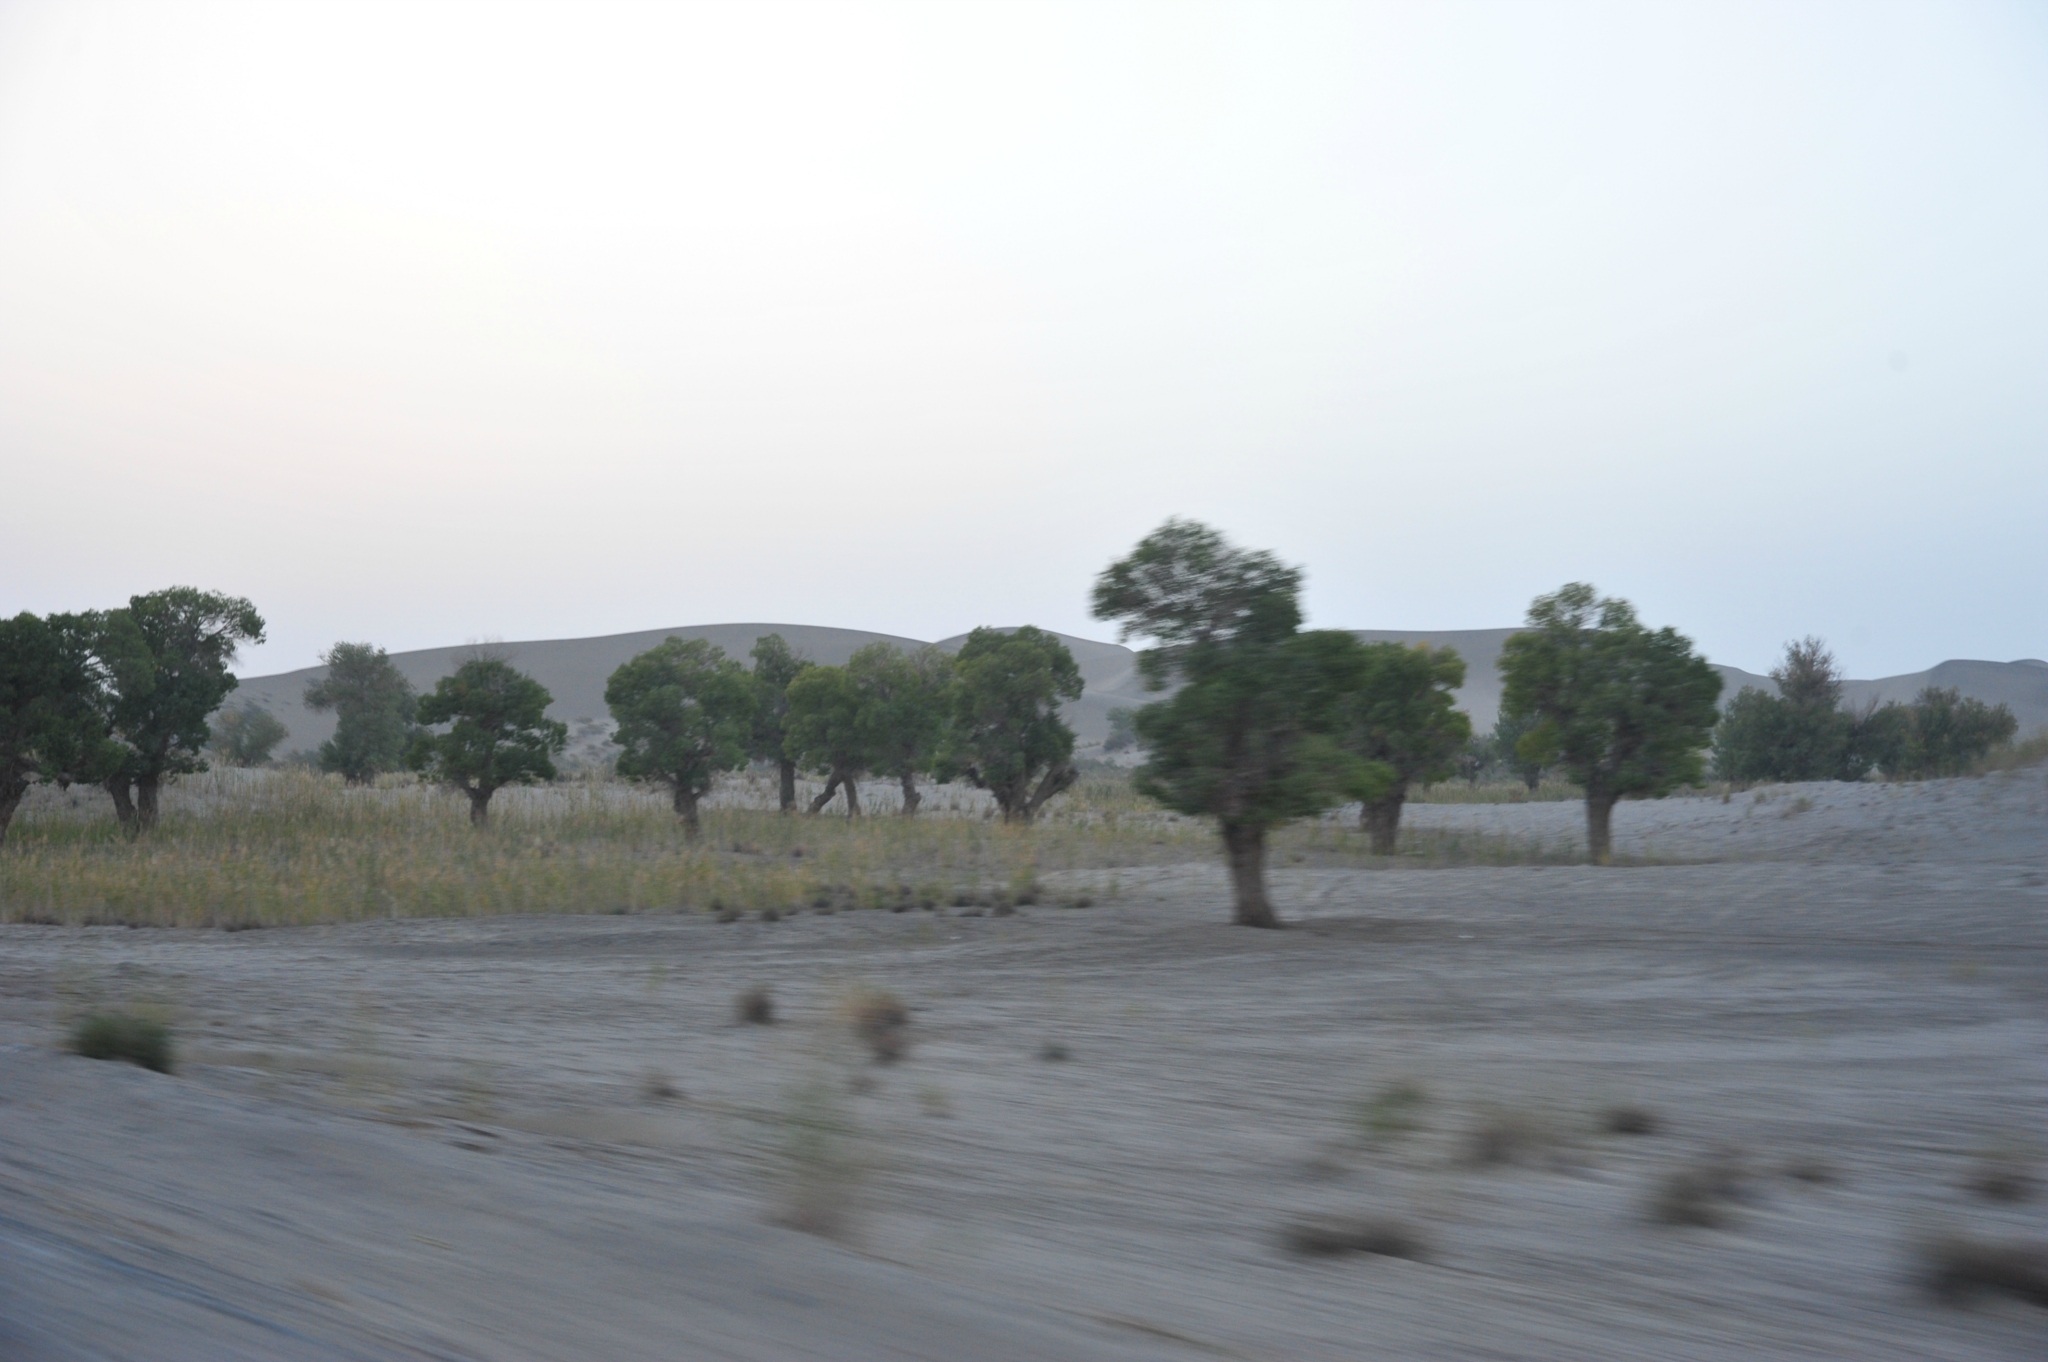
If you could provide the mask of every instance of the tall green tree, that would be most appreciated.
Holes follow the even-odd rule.
[[[319,769],[341,774],[349,784],[368,784],[380,773],[402,769],[413,733],[418,696],[384,649],[365,642],[337,642],[322,658],[327,674],[308,683],[302,699],[310,710],[337,713],[336,732],[317,751]]]
[[[1853,752],[1856,720],[1841,708],[1843,681],[1833,656],[1820,639],[1809,637],[1787,645],[1784,659],[1770,674],[1779,689],[1776,695],[1746,686],[1727,706],[1715,731],[1714,768],[1718,776],[1735,781],[1810,781],[1860,778],[1868,764]]]
[[[1062,702],[1079,699],[1085,687],[1076,661],[1056,635],[1029,625],[1008,631],[983,626],[972,631],[955,656],[949,720],[934,773],[944,780],[957,776],[992,794],[1005,822],[1031,823],[1049,799],[1073,785],[1079,774],[1071,759],[1076,737],[1058,713]]]
[[[2017,731],[2017,720],[2007,704],[1990,705],[1952,688],[1924,687],[1911,704],[1890,703],[1866,713],[1857,726],[1855,744],[1860,759],[1873,763],[1888,779],[1922,779],[1965,775],[1995,747],[2010,740]]]
[[[823,790],[810,802],[809,813],[820,813],[841,789],[845,790],[848,818],[861,817],[858,783],[874,763],[873,728],[865,711],[865,695],[847,667],[812,665],[802,670],[785,689],[789,705],[783,748],[800,767],[817,771],[827,779]]]
[[[1267,553],[1237,549],[1210,527],[1173,518],[1100,575],[1092,592],[1095,617],[1121,621],[1120,637],[1150,637],[1154,645],[1140,653],[1140,673],[1150,691],[1181,683],[1174,695],[1139,709],[1135,727],[1148,758],[1133,775],[1138,789],[1178,812],[1217,818],[1231,875],[1236,923],[1254,927],[1277,927],[1264,876],[1266,839],[1273,827],[1354,799],[1372,799],[1392,781],[1392,768],[1346,751],[1339,737],[1364,668],[1364,649],[1355,637],[1340,631],[1300,631],[1300,572]]]
[[[743,767],[756,716],[756,687],[744,666],[704,639],[685,641],[672,637],[621,665],[608,680],[604,698],[617,725],[614,740],[622,749],[615,766],[621,776],[666,784],[671,791],[674,810],[691,839],[700,833],[699,803],[720,773]]]
[[[1628,601],[1598,597],[1592,586],[1574,582],[1531,603],[1526,630],[1507,639],[1499,663],[1504,682],[1502,712],[1531,714],[1537,725],[1520,739],[1517,750],[1527,759],[1555,765],[1585,791],[1589,855],[1597,865],[1611,862],[1613,806],[1627,796],[1661,797],[1679,786],[1700,783],[1722,683],[1719,674],[1670,626],[1654,632],[1641,624]]]
[[[87,616],[55,615],[45,618],[26,612],[0,622],[0,845],[29,786],[40,781],[67,783],[75,779],[97,780],[120,755],[107,740],[95,701],[99,682],[92,658],[93,624]]]
[[[917,775],[932,769],[944,730],[954,673],[954,659],[931,645],[907,652],[879,640],[853,653],[846,667],[860,698],[862,720],[869,727],[868,750],[873,774],[898,779],[902,790],[901,815],[914,816],[923,798],[915,783]]]
[[[1358,688],[1350,696],[1345,745],[1361,758],[1388,766],[1393,776],[1376,798],[1361,803],[1361,826],[1369,835],[1372,854],[1393,855],[1396,849],[1400,816],[1411,786],[1445,780],[1456,772],[1459,755],[1471,738],[1471,720],[1456,708],[1456,690],[1464,684],[1466,665],[1454,650],[1387,642],[1362,645],[1364,663]]]
[[[123,748],[120,763],[102,779],[123,825],[138,833],[155,827],[161,786],[179,775],[207,770],[201,754],[209,739],[208,719],[239,684],[228,669],[242,643],[262,643],[265,624],[249,600],[184,586],[132,597],[127,607],[100,615],[96,647],[107,682],[103,689],[106,732]]]
[[[787,815],[795,810],[798,763],[785,749],[790,708],[787,693],[789,683],[812,662],[795,652],[779,633],[758,637],[750,654],[753,661],[752,677],[756,695],[756,716],[748,754],[751,758],[774,763],[778,769],[780,810]]]
[[[267,711],[253,704],[245,704],[238,707],[221,709],[210,721],[209,749],[228,766],[244,768],[262,766],[269,762],[276,746],[290,735],[286,726]]]
[[[407,753],[408,766],[463,793],[469,798],[471,822],[479,828],[487,824],[491,797],[502,787],[554,779],[557,773],[552,761],[567,746],[567,725],[545,717],[553,696],[544,686],[499,658],[479,657],[465,662],[417,703],[416,719],[427,728],[415,734]]]

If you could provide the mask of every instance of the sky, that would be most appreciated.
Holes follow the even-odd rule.
[[[1312,625],[1451,630],[1516,624],[1534,595],[1582,579],[1690,635],[1713,660],[1765,671],[1788,638],[1821,634],[1855,677],[1913,672],[1948,657],[2048,657],[2048,5],[1983,3],[995,4],[0,4],[0,612],[88,609],[176,583],[250,596],[270,628],[238,665],[245,676],[308,666],[337,639],[403,649],[744,620],[839,625],[933,640],[988,622],[1113,637],[1087,610],[1094,575],[1171,514],[1304,566]]]

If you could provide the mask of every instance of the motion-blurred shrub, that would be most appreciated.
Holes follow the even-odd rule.
[[[128,1013],[108,1012],[87,1015],[75,1025],[70,1038],[70,1049],[88,1059],[125,1061],[159,1073],[171,1073],[174,1066],[174,1050],[170,1029],[161,1023]]]

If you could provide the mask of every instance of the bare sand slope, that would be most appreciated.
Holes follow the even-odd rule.
[[[4,927],[0,944],[0,1353],[27,1358],[1947,1358],[2037,1358],[2048,1353],[2048,1311],[2002,1299],[1943,1306],[1915,1284],[1913,1242],[1938,1229],[2048,1238],[2044,1203],[1988,1204],[1962,1186],[1984,1158],[2048,1152],[2048,782],[2039,773],[1928,787],[1725,832],[1737,806],[1689,800],[1629,812],[1698,819],[1700,841],[1743,857],[1703,864],[1363,872],[1283,867],[1276,881],[1292,931],[1256,934],[1224,926],[1223,879],[1208,865],[1092,876],[1102,906],[998,918],[866,913],[722,925],[697,915],[416,922],[238,933]],[[190,1062],[174,1079],[56,1053],[59,1013],[92,997],[152,1000],[179,1013]],[[1343,1211],[1398,1216],[1427,1241],[1424,1258],[1292,1258],[1275,1241],[1292,1216]],[[1715,1150],[1741,1167],[1720,1229],[1653,1224],[1644,1210],[1668,1175]],[[913,1007],[909,1057],[878,1067],[855,1051],[837,1009],[856,984],[894,987]],[[844,1247],[768,1223],[792,1203],[844,1212]],[[772,1028],[733,1023],[733,992],[759,982],[773,987],[785,1018]],[[1427,1095],[1381,1130],[1356,1105],[1400,1079]],[[1469,1139],[1486,1127],[1521,1132],[1517,1161],[1475,1166]],[[1596,1116],[1623,1101],[1657,1113],[1656,1135],[1603,1134]],[[1480,811],[1526,836],[1573,805]],[[1951,819],[1980,835],[1903,835]]]

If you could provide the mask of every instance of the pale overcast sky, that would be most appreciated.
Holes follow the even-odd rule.
[[[1094,573],[1170,513],[1197,517],[1306,567],[1315,625],[1457,629],[1517,623],[1531,595],[1584,578],[1691,634],[1714,659],[1762,671],[1790,636],[1824,634],[1855,676],[1914,671],[1946,657],[2048,656],[2048,5],[1943,3],[1008,5],[0,4],[0,611],[82,609],[179,582],[252,596],[271,624],[244,674],[306,666],[337,638],[404,648],[753,619],[841,625],[928,638],[1018,621],[1107,638],[1085,604]]]

